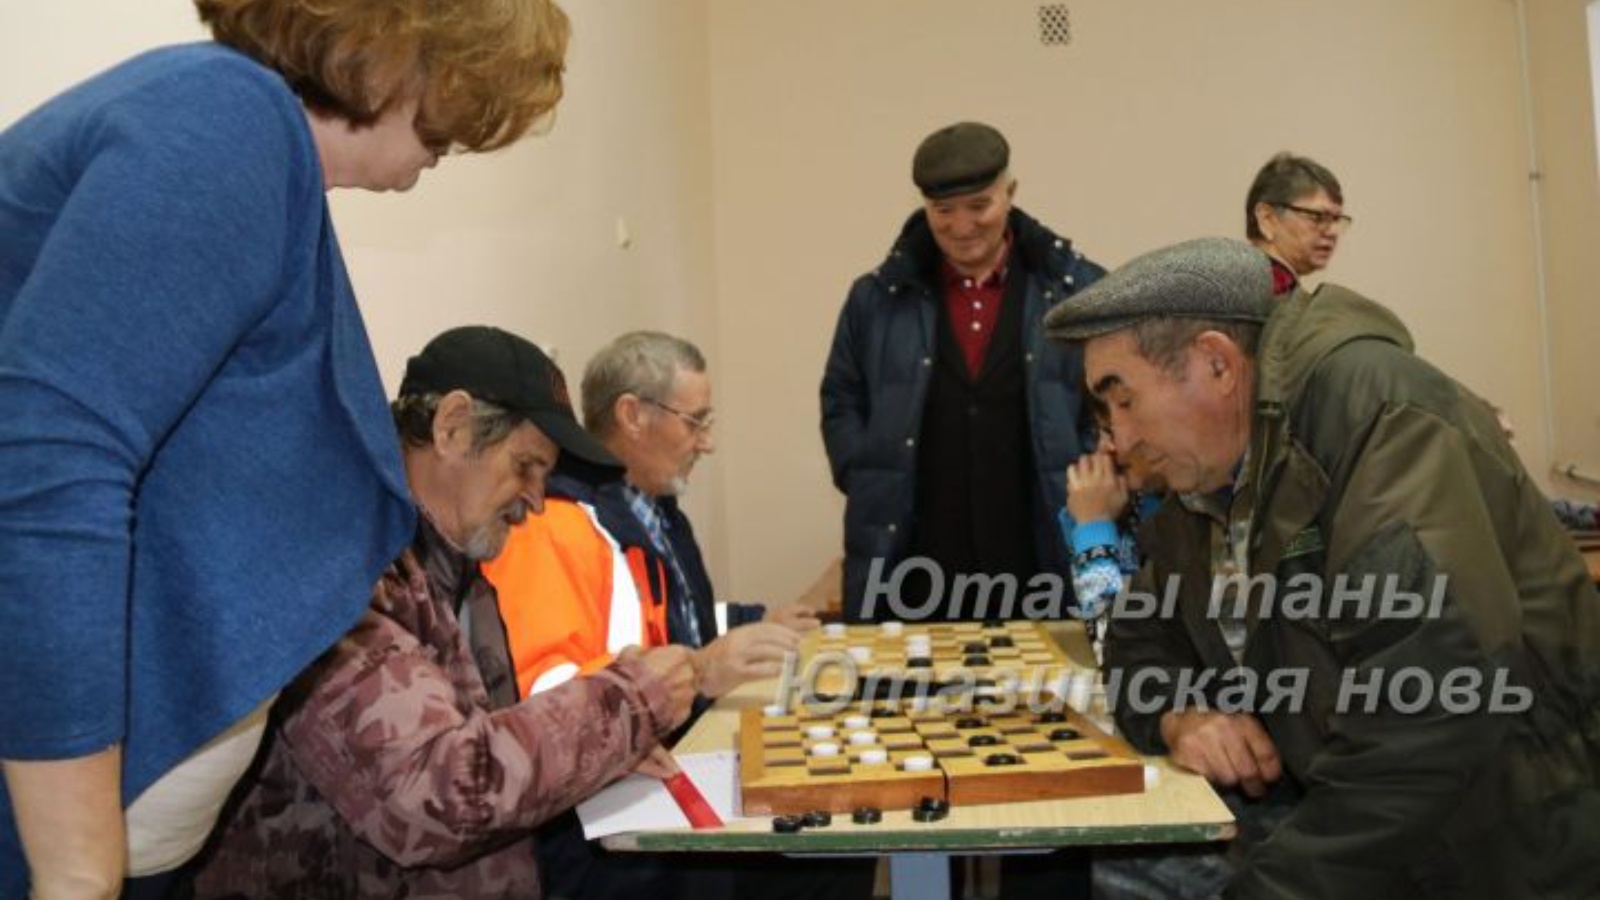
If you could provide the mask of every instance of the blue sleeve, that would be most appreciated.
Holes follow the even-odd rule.
[[[1103,612],[1121,589],[1124,579],[1117,557],[1117,550],[1123,539],[1115,524],[1109,521],[1075,522],[1065,506],[1058,510],[1057,520],[1065,541],[1073,553],[1071,565],[1074,591],[1078,604],[1073,613],[1080,618],[1093,619]],[[1092,558],[1086,554],[1100,548]]]
[[[1124,585],[1125,576],[1114,560],[1102,558],[1085,561],[1075,558],[1072,565],[1074,591],[1078,604],[1073,613],[1077,617],[1087,619],[1097,618],[1108,609]]]
[[[1078,524],[1071,534],[1070,543],[1074,554],[1080,554],[1097,547],[1115,548],[1122,540],[1115,523],[1108,521],[1093,521]]]
[[[727,625],[730,629],[762,620],[766,612],[766,607],[759,604],[730,603],[726,604]]]
[[[0,164],[0,190],[42,171],[71,174],[76,180],[58,186],[61,206],[34,259],[0,257],[0,263],[21,265],[21,284],[0,313],[0,712],[0,758],[62,758],[102,750],[123,736],[133,527],[139,513],[139,481],[159,459],[160,447],[245,333],[271,309],[278,295],[290,201],[305,203],[290,173],[313,165],[297,140],[284,103],[259,82],[243,78],[192,78],[85,118],[69,138],[53,142],[62,157],[26,171]],[[0,163],[14,163],[24,139],[0,147]],[[0,205],[0,222],[21,215]]]
[[[1121,539],[1119,531],[1114,522],[1102,520],[1078,523],[1074,520],[1066,506],[1058,508],[1057,521],[1063,541],[1074,554],[1082,553],[1096,546],[1116,547]]]

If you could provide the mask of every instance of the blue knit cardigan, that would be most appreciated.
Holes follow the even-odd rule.
[[[277,74],[214,44],[160,49],[123,64],[53,99],[0,135],[0,759],[69,758],[124,744],[124,802],[288,681],[359,619],[377,575],[411,537],[416,521],[382,387],[327,211],[320,164],[301,105]],[[26,877],[9,802],[0,786],[0,899],[25,896]]]

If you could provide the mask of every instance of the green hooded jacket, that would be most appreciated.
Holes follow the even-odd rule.
[[[1259,715],[1304,797],[1289,818],[1255,849],[1226,894],[1241,898],[1600,898],[1600,601],[1574,546],[1507,442],[1489,405],[1411,352],[1410,336],[1392,312],[1331,284],[1312,294],[1299,293],[1275,309],[1260,337],[1248,481],[1256,486],[1250,514],[1248,640],[1236,664],[1210,610],[1211,520],[1169,500],[1139,535],[1147,560],[1133,588],[1152,598],[1176,591],[1172,616],[1114,616],[1107,644],[1107,671],[1114,695],[1140,674],[1165,676],[1145,680],[1139,702],[1117,697],[1119,727],[1145,752],[1167,752],[1159,730],[1160,714],[1197,694],[1176,689],[1181,674],[1219,676],[1198,693],[1210,704],[1240,702]]]

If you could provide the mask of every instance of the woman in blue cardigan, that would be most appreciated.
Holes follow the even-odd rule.
[[[380,380],[328,215],[327,189],[406,190],[448,150],[492,150],[514,142],[559,101],[568,24],[550,0],[394,0],[327,4],[310,0],[195,0],[214,41],[150,51],[67,91],[0,134],[0,636],[0,898],[115,897],[128,873],[132,894],[147,894],[200,848],[229,789],[251,759],[274,694],[360,617],[378,573],[410,539],[415,521]]]

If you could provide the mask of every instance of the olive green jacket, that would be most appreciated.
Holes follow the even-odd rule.
[[[1411,352],[1409,335],[1391,312],[1342,288],[1327,285],[1314,295],[1299,293],[1274,310],[1259,345],[1254,421],[1238,515],[1248,507],[1250,572],[1275,574],[1276,604],[1267,608],[1257,590],[1239,671],[1203,692],[1214,704],[1228,689],[1303,672],[1298,704],[1257,689],[1254,706],[1305,797],[1285,823],[1255,849],[1227,895],[1244,898],[1600,897],[1600,602],[1579,555],[1505,439],[1490,406]],[[1134,587],[1148,592],[1178,576],[1175,615],[1114,619],[1107,645],[1108,677],[1113,686],[1149,669],[1225,672],[1236,665],[1210,615],[1210,520],[1170,500],[1140,534],[1147,561]],[[1158,720],[1179,694],[1150,689],[1139,708],[1119,702],[1118,725],[1145,752],[1165,752]],[[1371,605],[1333,604],[1338,586],[1350,591],[1372,577]],[[1395,613],[1420,607],[1426,615],[1383,616],[1386,589]],[[1496,678],[1512,686],[1494,709]]]

